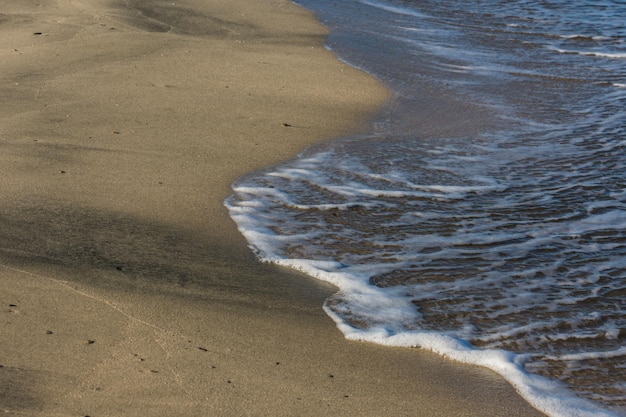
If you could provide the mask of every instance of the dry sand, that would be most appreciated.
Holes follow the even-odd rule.
[[[293,156],[308,144],[361,130],[388,94],[374,79],[342,64],[322,46],[326,32],[309,13],[285,0],[3,0],[0,9],[0,392],[0,414],[24,416],[539,416],[501,379],[490,371],[452,363],[424,351],[393,349],[346,341],[320,307],[333,288],[290,271],[256,262],[221,204],[234,180],[242,174]]]

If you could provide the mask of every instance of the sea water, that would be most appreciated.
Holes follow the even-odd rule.
[[[380,78],[395,94],[366,135],[341,139],[311,148],[295,159],[240,179],[225,204],[260,260],[287,265],[334,284],[340,289],[323,306],[348,338],[390,345],[422,347],[461,361],[491,368],[509,381],[528,402],[551,416],[626,415],[626,2],[622,0],[477,1],[391,0],[300,0],[301,5],[314,10],[331,31],[327,45],[344,60]]]

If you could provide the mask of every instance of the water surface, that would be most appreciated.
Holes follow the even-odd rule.
[[[550,415],[626,415],[626,120],[626,1],[516,1],[302,0],[330,29],[329,46],[346,61],[379,77],[396,95],[375,122],[369,135],[347,138],[314,147],[297,158],[240,180],[226,206],[260,259],[294,267],[337,285],[341,290],[326,302],[325,308],[347,337],[385,344],[424,347],[459,360],[490,367],[510,381],[529,402]]]

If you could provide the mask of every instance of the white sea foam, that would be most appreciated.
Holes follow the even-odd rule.
[[[586,34],[567,34],[565,35],[559,34],[555,35],[554,36],[565,39],[583,40],[604,41],[611,40],[611,38],[606,36],[584,35]]]
[[[259,233],[259,224],[246,209],[242,209],[230,199],[228,206],[241,231],[251,243],[263,260],[290,267],[331,283],[339,288],[337,296],[341,297],[349,311],[326,304],[325,309],[348,339],[366,341],[388,346],[417,347],[430,350],[454,360],[489,368],[500,374],[516,388],[518,392],[538,409],[552,416],[612,416],[616,415],[588,401],[573,397],[560,383],[528,373],[523,366],[525,355],[518,355],[499,349],[478,349],[465,341],[439,332],[405,329],[420,322],[421,315],[399,289],[383,289],[371,286],[364,277],[343,270],[350,270],[344,263],[332,261],[314,261],[306,259],[288,259],[274,252],[275,248],[281,245],[276,242],[277,236],[272,233]],[[356,328],[343,318],[347,315],[353,320],[368,320],[371,326],[366,329]],[[580,360],[590,357],[603,357],[601,353],[565,355],[559,359]],[[603,355],[625,355],[624,348]],[[526,329],[508,330],[510,334],[532,330],[529,325]],[[315,233],[311,231],[305,239],[315,238]],[[236,188],[235,192],[241,192],[243,188]],[[250,188],[245,188],[246,193],[250,192]],[[508,332],[500,332],[499,337]]]
[[[575,417],[601,416],[614,417],[618,415],[601,408],[589,401],[573,397],[563,386],[549,379],[530,374],[521,365],[524,356],[518,356],[506,351],[493,349],[476,349],[460,340],[436,333],[416,331],[390,335],[383,329],[377,329],[366,331],[359,331],[342,324],[339,317],[328,311],[330,316],[337,321],[339,327],[348,339],[366,341],[388,346],[409,347],[418,347],[430,350],[448,358],[462,362],[488,368],[498,373],[517,389],[521,396],[531,403],[539,410],[552,416]]]
[[[387,3],[375,1],[367,0],[359,0],[360,3],[373,7],[397,14],[416,17],[426,17],[426,15],[420,13],[414,9],[406,7],[392,6]]]
[[[626,356],[626,347],[624,347],[611,351],[589,352],[564,355],[549,357],[552,359],[564,360],[573,361],[579,361],[600,358],[611,358],[615,357]]]
[[[505,266],[501,257],[522,258],[533,252],[552,245],[555,240],[567,240],[603,230],[626,228],[626,211],[616,208],[615,201],[588,202],[585,218],[563,222],[557,218],[546,218],[542,227],[520,224],[510,229],[510,220],[488,224],[469,212],[462,214],[467,220],[466,232],[448,235],[439,233],[396,235],[363,234],[343,227],[343,237],[329,237],[332,233],[322,219],[312,221],[299,219],[302,213],[340,212],[349,215],[353,210],[375,212],[383,207],[392,211],[413,200],[464,201],[469,197],[507,192],[508,187],[495,179],[482,176],[465,177],[466,185],[446,184],[445,176],[440,184],[419,184],[394,164],[392,170],[373,172],[366,165],[332,152],[318,152],[268,173],[266,177],[274,186],[244,184],[233,187],[236,195],[227,202],[230,213],[260,259],[293,268],[337,286],[339,290],[324,307],[347,338],[395,346],[418,347],[431,350],[455,360],[490,368],[503,376],[534,406],[552,416],[605,416],[616,415],[589,401],[574,397],[559,383],[527,372],[523,367],[529,355],[512,353],[497,347],[502,339],[532,339],[527,336],[535,333],[539,339],[552,342],[620,335],[609,325],[596,332],[552,333],[549,329],[558,329],[563,323],[559,318],[494,327],[491,333],[480,335],[469,322],[452,333],[420,329],[425,320],[419,309],[420,301],[454,292],[457,297],[478,287],[487,288],[508,285],[496,269]],[[524,286],[501,291],[498,298],[482,301],[480,308],[468,300],[467,310],[484,309],[490,319],[499,322],[502,318],[523,314],[546,297],[558,300],[558,305],[578,305],[595,294],[584,292],[577,296],[572,291],[545,292],[546,279],[534,280],[534,276],[558,269],[558,263],[525,271],[528,280]],[[389,271],[411,269],[417,263],[427,270],[431,263],[469,256],[474,252],[487,262],[486,268],[475,277],[467,277],[452,283],[446,280],[421,283],[415,290],[404,286],[384,288],[372,285],[369,279]],[[347,242],[367,239],[379,249],[379,261],[367,254],[320,257],[316,249],[306,249],[303,245],[334,245],[337,238]],[[392,230],[416,218],[421,222],[446,222],[449,214],[445,212],[408,210],[395,221],[383,220],[378,226]],[[565,361],[612,357],[624,353],[622,348],[609,353],[581,353],[543,357]],[[472,172],[472,163],[481,166],[494,156],[491,148],[490,155],[463,157],[469,164],[460,169],[445,169],[446,176]],[[602,313],[592,312],[568,317],[568,323],[573,326],[602,321]],[[340,159],[348,179],[337,185],[335,177],[320,171],[320,167],[336,164]],[[589,277],[580,281],[581,289],[601,275],[604,266],[591,264],[577,267]],[[324,204],[317,204],[314,196],[302,197],[310,187],[334,195]],[[446,153],[428,152],[439,159],[451,160],[457,151],[448,146]],[[567,181],[553,189],[554,193],[570,193],[575,186]],[[577,249],[593,254],[612,245],[597,245]],[[500,255],[494,256],[480,248],[486,245],[496,247]],[[481,349],[473,346],[463,338],[473,337],[484,345]],[[387,190],[366,187],[374,183],[392,186]],[[526,198],[546,202],[545,196],[530,194]],[[511,209],[505,201],[498,201],[499,211]],[[422,257],[414,254],[427,248],[436,248]],[[439,172],[440,163],[430,163],[429,168]],[[290,193],[283,190],[277,180],[289,185]],[[287,217],[281,207],[297,211]],[[364,328],[353,323],[368,323]],[[292,232],[286,233],[285,221]],[[297,253],[290,256],[291,246]],[[387,254],[390,245],[395,249]]]
[[[626,59],[626,52],[610,52],[587,50],[573,50],[551,47],[550,49],[556,52],[564,54],[573,54],[586,56],[593,57],[607,58],[618,59]]]

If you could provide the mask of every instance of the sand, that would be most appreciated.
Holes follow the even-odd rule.
[[[236,177],[291,157],[312,143],[365,130],[368,122],[389,94],[375,79],[341,63],[322,46],[326,33],[310,13],[285,0],[125,0],[3,0],[0,15],[0,414],[27,416],[538,416],[501,378],[488,370],[456,364],[424,351],[388,348],[346,341],[320,307],[333,288],[289,270],[257,263],[222,205]]]

